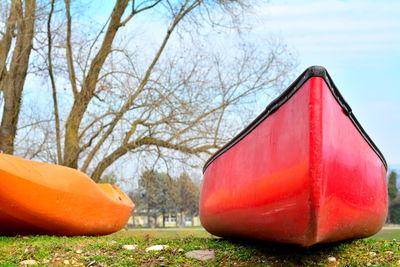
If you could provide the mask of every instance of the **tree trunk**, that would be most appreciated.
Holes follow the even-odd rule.
[[[184,223],[184,214],[182,211],[180,214],[180,225],[178,226],[182,227],[185,226]]]
[[[2,70],[2,80],[1,85],[4,96],[4,107],[0,130],[0,150],[8,154],[14,154],[14,140],[16,135],[18,120],[20,109],[22,92],[27,74],[29,59],[32,48],[32,43],[34,34],[35,14],[36,2],[33,0],[26,0],[23,11],[21,0],[14,0],[11,7],[16,9],[10,12],[15,12],[19,19],[17,21],[17,36],[9,71],[5,73],[5,69]]]
[[[62,161],[61,139],[60,120],[59,116],[56,84],[55,79],[53,71],[52,58],[52,41],[51,22],[54,10],[55,0],[52,0],[50,5],[50,11],[48,16],[47,25],[48,48],[47,52],[48,66],[48,71],[50,79],[52,90],[52,94],[54,111],[56,138],[57,161],[59,165]]]
[[[163,221],[163,226],[165,229],[165,221],[166,215],[165,217],[165,212],[162,213]]]
[[[64,150],[63,161],[62,165],[77,169],[78,167],[78,161],[80,152],[79,137],[79,127],[81,123],[85,111],[86,111],[89,101],[79,95],[75,98],[74,103],[66,123],[65,128],[65,135]]]
[[[151,225],[150,221],[151,217],[150,212],[150,208],[148,204],[147,209],[147,227],[150,227]]]
[[[117,0],[113,9],[108,27],[100,48],[93,60],[86,76],[81,90],[79,93],[74,90],[75,94],[74,102],[66,123],[64,147],[63,165],[77,169],[78,167],[78,161],[81,150],[79,142],[79,129],[84,115],[92,98],[94,97],[99,75],[107,58],[111,51],[113,41],[119,28],[121,27],[121,18],[125,11],[128,4],[128,0]],[[67,5],[66,6],[68,23],[69,27],[71,23],[69,13],[69,1],[66,1]],[[70,74],[70,81],[73,88],[76,81],[72,80],[74,76]],[[71,73],[72,66],[69,65],[69,70]]]

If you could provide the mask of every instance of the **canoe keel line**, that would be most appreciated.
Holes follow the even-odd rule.
[[[304,246],[353,238],[359,238],[372,235],[379,231],[385,221],[387,212],[386,162],[382,154],[358,122],[347,103],[340,94],[324,67],[315,66],[309,68],[280,96],[270,104],[262,114],[232,140],[208,160],[204,168],[204,178],[200,200],[200,216],[203,226],[211,233],[218,236],[251,238],[274,242],[293,243]]]

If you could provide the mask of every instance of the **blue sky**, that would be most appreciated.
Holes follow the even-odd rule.
[[[389,165],[400,165],[400,17],[400,1],[372,1],[368,0],[342,1],[335,0],[319,1],[279,1],[275,0],[259,6],[255,12],[254,20],[255,26],[253,34],[258,37],[266,36],[272,33],[281,37],[291,49],[297,52],[300,62],[298,73],[309,66],[314,65],[321,65],[327,68],[335,83],[351,107],[356,116],[364,128],[383,153]]]

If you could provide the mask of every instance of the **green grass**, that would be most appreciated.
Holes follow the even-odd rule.
[[[201,228],[195,229],[191,228],[183,230],[164,230],[158,229],[124,230],[112,235],[103,237],[54,237],[50,236],[8,237],[0,237],[0,266],[19,266],[21,261],[29,259],[36,260],[41,266],[61,266],[67,259],[71,265],[81,266],[90,264],[118,266],[163,266],[167,265],[178,266],[214,266],[218,265],[227,266],[368,266],[400,266],[400,242],[396,240],[383,240],[391,235],[397,236],[400,231],[396,230],[385,231],[373,238],[312,246],[308,249],[296,246],[253,241],[230,240],[213,237]],[[214,249],[216,258],[203,262],[186,258],[185,252],[199,249]],[[166,243],[169,247],[163,251],[153,252],[145,252],[148,246]],[[126,244],[134,244],[138,246],[135,250],[129,251],[121,247]],[[336,262],[329,262],[327,257],[336,257]]]
[[[377,239],[383,239],[387,240],[396,239],[399,241],[400,241],[400,229],[383,229],[377,234],[372,237],[372,238]]]

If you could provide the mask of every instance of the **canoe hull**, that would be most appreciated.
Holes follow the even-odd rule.
[[[124,227],[134,207],[133,203],[124,193],[114,186],[106,184],[97,184],[84,174],[76,170],[60,166],[32,161],[0,153],[0,235],[33,234],[64,235],[68,236],[79,235],[103,235],[112,233]]]
[[[203,226],[211,233],[218,236],[252,238],[275,242],[293,243],[306,246],[318,243],[370,236],[380,230],[386,218],[387,207],[386,168],[382,161],[363,137],[343,110],[322,77],[311,77],[281,106],[253,129],[242,139],[212,161],[205,170],[200,202],[200,216]]]

